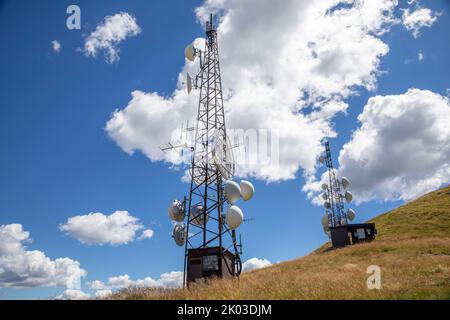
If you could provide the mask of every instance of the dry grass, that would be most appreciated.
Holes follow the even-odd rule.
[[[174,290],[168,291],[140,289],[122,291],[114,295],[112,299],[450,299],[450,187],[446,187],[399,208],[373,219],[379,232],[378,239],[371,243],[360,244],[336,250],[330,249],[329,243],[305,257],[295,260],[277,264],[267,268],[243,274],[239,279],[225,280],[215,279],[203,284],[196,284],[185,290]],[[366,268],[373,264],[380,266],[382,274],[382,290],[368,290],[366,284],[367,277]]]

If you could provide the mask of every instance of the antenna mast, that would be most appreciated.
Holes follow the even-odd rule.
[[[200,92],[196,131],[190,171],[191,177],[187,214],[186,233],[194,235],[188,236],[185,246],[184,279],[185,286],[192,269],[189,257],[190,249],[204,249],[210,247],[217,247],[217,265],[213,267],[220,277],[225,272],[234,276],[240,275],[241,265],[236,239],[235,230],[231,231],[224,222],[223,211],[223,206],[226,201],[224,196],[223,185],[223,177],[217,165],[214,164],[216,153],[229,154],[232,150],[226,150],[229,146],[227,141],[221,79],[217,38],[217,33],[213,23],[213,17],[211,13],[210,21],[206,23],[206,39],[204,51],[200,54],[202,58],[201,68],[197,76],[196,81],[199,85]],[[231,175],[234,175],[234,162],[224,164],[229,166]],[[231,254],[234,259],[227,259],[225,253]],[[225,237],[229,237],[227,245]],[[232,159],[221,159],[227,161]]]
[[[319,161],[327,166],[328,178],[328,183],[322,183],[322,190],[325,192],[321,195],[324,201],[325,214],[322,218],[322,224],[324,232],[331,238],[333,247],[340,247],[363,241],[372,241],[377,233],[374,223],[350,224],[348,223],[354,220],[356,214],[354,210],[350,208],[345,212],[344,199],[348,203],[352,202],[353,197],[352,193],[348,190],[350,185],[350,180],[345,177],[338,179],[333,165],[329,141],[325,141],[325,152],[319,157]]]
[[[232,277],[237,276],[241,273],[242,265],[240,257],[242,245],[237,240],[236,228],[240,226],[244,220],[243,212],[234,203],[242,197],[245,202],[254,195],[254,187],[250,182],[242,180],[240,184],[232,181],[235,169],[232,147],[228,138],[226,130],[217,38],[217,34],[213,21],[214,16],[210,15],[210,20],[206,24],[206,38],[204,50],[198,50],[192,43],[185,48],[185,56],[189,61],[194,62],[196,57],[200,57],[200,68],[193,85],[191,76],[187,75],[187,85],[188,93],[193,89],[199,89],[199,101],[193,146],[189,147],[191,154],[191,161],[189,171],[191,179],[190,184],[189,196],[182,201],[176,199],[169,208],[169,217],[177,224],[173,230],[173,237],[177,245],[184,246],[184,286],[191,282],[213,276],[222,277]],[[171,142],[161,150],[174,150],[187,145],[174,146]],[[229,207],[224,215],[224,205]]]

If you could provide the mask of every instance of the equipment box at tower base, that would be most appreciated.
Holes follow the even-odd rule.
[[[216,247],[212,247],[208,248],[189,249],[187,255],[187,283],[197,281],[201,279],[212,277],[229,278],[236,275],[235,264],[235,258],[232,253],[224,248]]]
[[[351,224],[340,226],[334,227],[330,227],[331,239],[333,247],[343,247],[347,245],[355,244],[355,243],[371,241],[375,239],[376,231],[374,223],[363,223],[361,224]]]

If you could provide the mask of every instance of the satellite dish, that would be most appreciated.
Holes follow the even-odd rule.
[[[331,205],[329,201],[325,201],[324,203],[324,207],[327,209],[330,209],[331,207]]]
[[[327,193],[323,193],[322,196],[323,200],[326,200],[324,201],[328,200],[328,194]]]
[[[243,179],[240,183],[240,187],[243,200],[246,201],[250,200],[253,196],[255,191],[254,187],[251,182],[244,180]]]
[[[234,181],[230,180],[225,182],[224,192],[225,196],[229,203],[234,204],[240,198],[241,194],[241,190],[240,186]]]
[[[350,191],[346,191],[344,196],[347,202],[350,203],[352,201],[353,197],[352,193]]]
[[[196,205],[191,207],[191,211],[190,216],[192,220],[192,223],[197,226],[203,226],[204,224],[204,209],[202,205]],[[206,222],[208,222],[209,218],[208,214],[207,216],[206,214]]]
[[[175,242],[178,246],[182,246],[185,244],[186,240],[186,232],[184,226],[180,225],[176,225],[173,230],[172,237],[173,237]]]
[[[324,214],[324,216],[323,216],[321,221],[323,226],[324,227],[329,226],[329,219],[328,214]]]
[[[356,214],[354,210],[352,209],[348,209],[347,214],[347,218],[349,221],[353,221],[355,218]]]
[[[178,222],[182,222],[184,218],[185,214],[185,213],[183,209],[183,204],[182,202],[178,200],[174,200],[168,209],[168,213],[171,220]]]
[[[327,234],[330,233],[329,225],[327,225],[323,227],[324,234],[325,233]]]
[[[328,185],[325,183],[323,183],[321,187],[323,189],[321,190],[325,190],[324,191],[328,189]]]
[[[192,79],[190,75],[189,74],[188,72],[187,75],[187,91],[189,95],[192,90]]]
[[[193,45],[191,44],[189,44],[185,49],[185,56],[189,61],[193,62],[195,59],[196,55],[196,51]]]
[[[318,159],[321,164],[323,164],[325,161],[325,159],[322,155],[318,157],[320,158]]]
[[[240,208],[234,205],[233,205],[228,208],[225,219],[229,229],[233,230],[240,226],[243,222],[244,218],[243,214]]]
[[[342,177],[342,186],[346,189],[349,187],[350,183],[349,179],[345,177]]]

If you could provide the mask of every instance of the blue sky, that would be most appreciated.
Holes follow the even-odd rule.
[[[0,225],[21,224],[33,240],[25,244],[27,250],[40,250],[50,258],[68,257],[79,262],[88,275],[82,280],[82,289],[93,294],[85,282],[96,280],[107,281],[108,277],[128,274],[132,279],[157,278],[166,272],[183,270],[183,249],[176,246],[170,236],[172,225],[167,216],[167,205],[176,197],[180,197],[188,192],[188,184],[181,182],[182,172],[170,169],[170,165],[160,161],[152,161],[137,148],[132,156],[122,150],[104,128],[116,109],[122,110],[129,104],[132,91],[157,92],[162,97],[170,97],[177,85],[178,75],[185,65],[183,50],[190,41],[204,34],[194,9],[202,5],[201,1],[172,1],[76,1],[81,9],[82,30],[67,30],[66,25],[66,9],[73,1],[0,1],[0,31],[3,44],[0,53],[0,83],[1,91],[0,122]],[[340,151],[360,125],[357,118],[371,96],[403,95],[410,87],[431,91],[444,97],[449,93],[450,42],[446,41],[450,28],[449,1],[421,1],[415,5],[440,13],[432,26],[421,28],[417,39],[400,22],[379,37],[389,48],[389,52],[380,58],[376,88],[370,90],[358,85],[355,94],[343,97],[348,106],[345,112],[337,113],[330,122],[338,136],[331,139],[333,157],[336,164]],[[282,179],[270,183],[259,177],[249,177],[256,189],[255,198],[241,206],[247,216],[257,220],[243,224],[239,231],[243,234],[244,260],[255,257],[269,260],[273,263],[302,256],[328,240],[319,223],[323,208],[313,205],[302,188],[306,182],[303,168],[300,164],[293,179]],[[87,245],[60,231],[58,226],[74,216],[97,212],[109,215],[118,210],[125,210],[154,232],[153,237],[120,245]],[[141,30],[138,35],[126,38],[118,44],[120,60],[109,64],[100,50],[95,58],[87,56],[82,52],[85,40],[104,18],[124,11],[135,18]],[[60,286],[19,288],[0,288],[0,299],[49,298],[56,296],[65,289]],[[358,213],[356,221],[364,221],[403,203],[404,199],[384,201],[379,197],[352,206]],[[401,18],[401,9],[410,6],[402,0],[394,12],[395,17]],[[53,50],[50,43],[56,39],[62,46],[58,53]],[[419,62],[418,53],[423,52],[424,59]],[[222,64],[222,70],[230,66]]]

